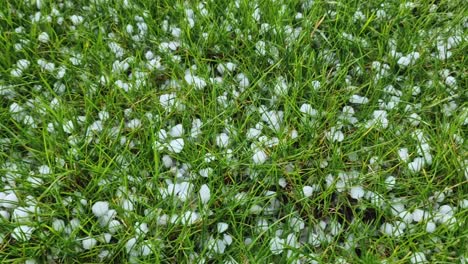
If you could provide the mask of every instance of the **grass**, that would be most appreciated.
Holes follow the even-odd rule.
[[[131,1],[93,1],[88,3],[37,1],[0,4],[0,110],[0,259],[2,263],[96,263],[100,262],[163,263],[191,262],[234,263],[466,263],[467,176],[467,134],[466,21],[463,1],[382,2],[286,1]],[[107,202],[110,223],[94,207],[98,201]],[[185,142],[181,151],[171,151],[170,141],[180,138]],[[216,69],[229,62],[235,64],[235,70],[221,73]],[[207,202],[198,193],[204,184],[211,190]],[[229,137],[227,147],[216,143],[221,132]],[[349,101],[356,94],[369,100],[362,104]],[[17,231],[20,226],[33,228],[30,237]],[[227,231],[218,232],[218,223],[227,223]],[[176,131],[170,129],[181,123],[183,130],[180,136]],[[254,153],[264,153],[266,160],[256,160]],[[159,137],[163,129],[170,135],[166,139]],[[306,103],[314,110],[304,113]],[[46,32],[49,40],[39,41]],[[400,156],[406,148],[409,157]],[[258,129],[260,135],[248,136]],[[310,185],[313,193],[303,191]]]

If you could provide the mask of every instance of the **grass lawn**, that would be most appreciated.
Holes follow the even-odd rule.
[[[468,125],[467,40],[468,24],[466,3],[461,0],[403,1],[245,0],[227,1],[107,0],[73,1],[26,0],[22,1],[0,1],[0,263],[437,263],[468,263]]]

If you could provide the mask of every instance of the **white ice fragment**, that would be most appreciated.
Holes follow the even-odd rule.
[[[89,250],[96,246],[97,242],[98,241],[94,238],[90,237],[87,237],[82,240],[82,246],[85,250]]]
[[[411,254],[410,258],[410,262],[413,264],[419,264],[428,263],[425,254],[422,252],[416,252],[412,254]]]
[[[395,187],[396,183],[396,178],[393,176],[388,176],[385,180],[385,182],[387,190],[391,190]]]
[[[125,245],[126,252],[129,253],[133,251],[134,251],[135,247],[137,243],[137,239],[136,238],[132,238],[128,240]]]
[[[175,106],[176,102],[176,94],[174,93],[170,93],[168,94],[164,94],[160,96],[159,100],[161,105],[167,110],[167,109],[172,107]]]
[[[370,100],[366,97],[365,97],[358,95],[353,95],[350,99],[349,101],[352,103],[357,104],[367,104],[369,101]]]
[[[63,129],[65,133],[70,134],[73,132],[74,128],[74,126],[73,121],[70,120],[66,122],[63,125]]]
[[[209,201],[211,197],[211,193],[209,187],[205,184],[204,183],[201,187],[199,192],[200,200],[203,204],[207,204]]]
[[[162,158],[163,166],[166,168],[171,168],[173,165],[173,161],[169,155],[164,155]]]
[[[3,207],[9,209],[16,208],[18,205],[18,198],[14,192],[11,192],[7,194],[2,198],[0,195],[0,207]]]
[[[238,81],[240,89],[244,89],[248,87],[250,83],[248,78],[242,73],[240,73],[236,75],[236,80]]]
[[[426,228],[426,232],[431,233],[433,233],[434,232],[436,228],[436,224],[434,222],[430,221],[428,223],[427,221]]]
[[[141,120],[136,118],[134,119],[129,120],[127,124],[126,124],[128,129],[129,128],[130,130],[134,130],[140,128],[142,124]]]
[[[261,130],[254,128],[249,128],[249,130],[248,130],[246,135],[247,139],[253,139],[258,138],[261,134]]]
[[[190,73],[187,73],[184,78],[186,82],[190,85],[193,85],[196,89],[200,90],[206,87],[207,84],[206,81],[201,78]]]
[[[183,135],[184,131],[183,125],[182,124],[178,124],[174,126],[169,130],[169,134],[170,136],[175,138],[180,137]]]
[[[301,112],[308,115],[312,117],[316,117],[318,115],[318,111],[315,109],[309,104],[303,103],[300,108],[300,112]]]
[[[229,226],[228,224],[223,222],[219,222],[218,224],[217,222],[217,232],[221,234],[222,233],[223,233],[227,230]]]
[[[283,251],[285,242],[284,239],[282,239],[280,238],[276,236],[270,240],[270,249],[273,254],[277,255],[282,253]]]
[[[108,225],[108,229],[111,234],[115,234],[121,227],[121,223],[117,220],[111,220]]]
[[[412,214],[413,220],[413,221],[417,222],[421,222],[422,221],[428,217],[428,212],[425,211],[420,209],[415,209]]]
[[[333,127],[329,130],[331,131],[326,132],[325,135],[327,138],[329,140],[333,142],[342,142],[344,139],[344,135],[342,131],[337,129],[336,127]]]
[[[48,43],[50,39],[49,35],[47,34],[49,33],[43,32],[39,34],[38,39],[40,42],[44,43]]]
[[[268,158],[267,154],[263,150],[259,149],[256,149],[252,158],[254,163],[255,164],[260,165],[258,164],[263,164]]]
[[[398,150],[398,155],[400,159],[404,162],[407,162],[409,158],[409,156],[408,149],[406,148],[402,148]]]
[[[307,197],[313,196],[312,195],[314,191],[314,188],[310,186],[304,186],[302,191],[304,196]]]
[[[415,173],[420,171],[423,167],[425,165],[424,158],[420,157],[416,157],[412,162],[408,163],[408,168],[411,172]]]
[[[65,228],[65,224],[64,220],[60,219],[54,219],[52,223],[52,227],[55,231],[60,232],[62,232]]]
[[[11,234],[12,238],[18,241],[23,242],[30,240],[33,232],[34,230],[34,228],[26,225],[22,225],[13,229],[12,233]]]
[[[352,198],[358,200],[364,197],[365,192],[363,188],[360,186],[355,186],[350,189],[349,193]]]
[[[183,150],[184,144],[184,140],[182,138],[178,138],[178,139],[171,140],[169,143],[168,148],[171,152],[178,153],[179,153]]]
[[[97,217],[101,217],[105,215],[109,210],[109,206],[108,202],[103,201],[99,201],[93,204],[92,209],[93,214]]]
[[[74,25],[76,26],[81,24],[84,20],[85,19],[81,16],[77,15],[72,15],[71,17],[70,15],[70,19],[73,24]]]
[[[216,138],[216,143],[218,147],[225,148],[229,145],[229,136],[225,133],[220,133]]]

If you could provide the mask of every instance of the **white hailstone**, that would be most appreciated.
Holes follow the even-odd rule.
[[[60,219],[54,219],[52,223],[52,227],[55,231],[60,232],[64,231],[65,227],[65,223],[64,220]]]
[[[428,223],[427,221],[426,228],[426,232],[431,233],[433,233],[434,232],[436,228],[436,224],[434,222],[430,221]]]
[[[123,210],[128,211],[133,211],[134,209],[134,205],[132,201],[128,199],[123,199],[121,202],[121,206]]]
[[[23,225],[22,225],[13,229],[12,233],[11,234],[12,238],[18,241],[24,242],[30,240],[33,232],[34,230],[34,228],[29,226]]]
[[[298,131],[294,129],[290,131],[290,135],[291,139],[296,139],[298,136]]]
[[[425,254],[422,252],[416,252],[410,255],[410,262],[413,264],[419,264],[428,263]]]
[[[252,158],[253,162],[257,165],[265,163],[265,162],[268,158],[267,154],[262,150],[260,149],[256,149],[254,154]]]
[[[2,217],[5,220],[9,220],[10,218],[10,213],[8,211],[4,210],[0,210],[0,221]],[[1,197],[0,199],[1,201]]]
[[[211,193],[209,187],[205,184],[203,184],[200,189],[199,194],[200,200],[203,204],[207,204],[209,201],[211,197]]]
[[[98,241],[94,238],[90,237],[87,237],[82,240],[82,246],[85,250],[89,250],[96,246],[97,242]]]
[[[420,124],[421,118],[418,114],[414,113],[412,113],[409,117],[411,127],[412,126],[418,126]]]
[[[127,127],[132,130],[137,129],[141,127],[142,123],[140,119],[133,119],[129,121],[128,120]]]
[[[217,232],[221,234],[222,233],[223,233],[227,230],[229,226],[228,224],[223,222],[219,222],[218,224],[217,222]]]
[[[262,212],[263,208],[261,206],[254,204],[256,205],[252,205],[249,211],[250,213],[255,214],[260,214]]]
[[[185,81],[190,85],[193,85],[196,89],[200,90],[206,87],[207,84],[206,81],[199,77],[194,75],[189,72],[184,77]]]
[[[380,231],[383,233],[389,236],[397,236],[401,235],[403,230],[396,226],[395,226],[390,223],[385,223],[381,225]]]
[[[162,158],[163,166],[166,168],[171,168],[173,165],[173,161],[169,155],[164,155]]]
[[[358,200],[364,197],[365,193],[364,189],[360,186],[355,186],[350,189],[349,193],[352,198]]]
[[[410,223],[414,221],[413,214],[405,210],[404,210],[400,212],[399,211],[398,215],[402,220],[402,221],[406,223]]]
[[[14,77],[21,77],[23,75],[23,71],[21,69],[15,68],[16,69],[12,69],[10,72],[11,76]]]
[[[303,220],[299,217],[295,216],[291,218],[290,223],[289,223],[291,227],[295,232],[299,232],[305,228],[305,224]]]
[[[101,132],[103,129],[102,121],[100,120],[96,120],[98,121],[93,122],[89,128],[91,132],[92,131],[97,132]]]
[[[216,68],[219,73],[223,75],[226,71],[233,72],[237,67],[237,65],[233,63],[229,62],[228,63],[222,64],[218,64]]]
[[[131,86],[129,83],[124,82],[121,80],[117,80],[114,84],[119,88],[125,91],[126,92],[128,92],[130,90]]]
[[[145,234],[149,232],[149,229],[147,223],[142,223],[136,222],[135,226],[135,230],[138,235]]]
[[[42,165],[38,167],[38,170],[39,174],[45,175],[50,174],[51,174],[51,168],[50,170],[49,166],[46,165]]]
[[[382,126],[382,128],[387,128],[389,122],[387,118],[387,112],[384,110],[375,110],[373,113],[373,123],[376,123]]]
[[[393,176],[388,176],[385,180],[385,182],[387,190],[391,190],[395,187],[396,183],[396,178]]]
[[[445,84],[450,87],[455,87],[457,83],[456,79],[452,76],[447,76],[445,79]]]
[[[421,222],[428,217],[428,212],[425,211],[420,209],[415,209],[412,214],[413,220],[413,221],[417,222]]]
[[[76,15],[72,15],[71,17],[70,15],[70,19],[72,23],[76,26],[81,24],[84,20],[85,19],[81,16]]]
[[[216,139],[216,143],[218,147],[225,148],[229,145],[229,137],[226,133],[222,133],[218,135],[217,135]]]
[[[279,78],[278,76],[276,83],[274,87],[274,91],[276,95],[281,96],[283,96],[287,94],[288,90],[288,84],[285,78],[281,76]]]
[[[112,235],[108,233],[104,233],[102,236],[102,241],[107,244],[110,243],[111,239],[112,239]]]
[[[304,196],[307,197],[313,196],[312,195],[314,191],[314,188],[310,186],[304,186],[302,191]]]
[[[249,128],[249,130],[248,130],[246,135],[247,139],[253,139],[258,138],[261,134],[261,130],[254,128]]]
[[[411,172],[415,173],[420,171],[423,167],[425,165],[425,161],[424,158],[420,157],[416,157],[412,162],[408,163],[408,168]]]
[[[316,90],[320,89],[321,85],[320,81],[314,80],[311,82],[311,87],[312,85],[313,90],[318,91]]]
[[[358,95],[352,95],[350,99],[348,100],[352,103],[357,104],[367,104],[369,101],[370,100],[366,97],[365,97]]]
[[[398,150],[398,155],[401,160],[405,162],[407,162],[409,158],[408,148],[407,150],[407,148],[403,148]]]
[[[442,205],[439,209],[439,213],[449,215],[453,215],[454,213],[453,208],[451,206],[447,205]]]
[[[118,220],[111,220],[108,225],[108,229],[111,234],[114,234],[119,231],[122,225],[121,224]]]
[[[211,168],[203,168],[205,169],[200,169],[199,172],[200,176],[204,177],[206,178],[210,176],[213,171],[213,169]]]
[[[337,129],[336,127],[333,127],[329,130],[331,131],[326,132],[325,135],[327,138],[329,140],[333,142],[342,142],[344,139],[344,135],[342,131]]]
[[[110,221],[116,217],[117,213],[115,210],[111,209],[112,210],[107,211],[107,213],[99,218],[98,220],[101,226],[102,227],[103,227],[107,226],[110,222]]]
[[[69,120],[70,121],[65,122],[65,124],[63,124],[63,129],[65,133],[70,134],[73,132],[74,128],[74,126],[73,121]]]
[[[318,115],[318,111],[315,109],[309,104],[303,103],[300,108],[300,112],[301,112],[308,115],[312,117],[316,117]]]
[[[21,222],[28,221],[29,219],[29,214],[31,210],[28,210],[31,208],[22,207],[19,207],[15,208],[12,214],[12,220],[14,220],[16,222]]]
[[[175,138],[180,137],[184,134],[184,129],[182,124],[178,124],[174,126],[169,130],[169,134],[170,136]]]
[[[48,43],[50,39],[49,35],[47,34],[49,33],[43,32],[39,34],[38,39],[40,42],[44,43]]]
[[[141,246],[139,250],[139,255],[145,257],[145,256],[149,256],[152,252],[152,250],[151,245],[147,242],[146,242],[142,245]]]
[[[468,199],[463,199],[465,200],[459,201],[459,206],[463,209],[464,209],[468,208]]]
[[[153,52],[151,51],[147,51],[145,54],[145,58],[148,60],[152,60],[155,56]]]
[[[276,236],[270,240],[270,248],[271,252],[275,255],[278,255],[282,253],[284,248],[285,243],[284,239],[279,238],[279,237]]]
[[[247,88],[250,84],[249,80],[245,74],[241,73],[240,73],[236,75],[236,80],[238,81],[239,85],[240,88],[243,89]]]
[[[284,114],[282,111],[266,111],[266,108],[260,108],[261,117],[262,121],[266,122],[268,125],[273,131],[278,132],[280,129],[281,124]]]
[[[181,219],[181,224],[184,225],[191,225],[198,221],[200,219],[200,215],[196,212],[190,211],[186,211],[183,215]]]
[[[18,205],[18,198],[14,192],[10,192],[12,193],[9,193],[3,197],[0,196],[0,207],[3,207],[8,209],[12,209],[17,207]]]
[[[109,210],[109,203],[104,201],[99,201],[93,204],[92,209],[93,214],[97,217],[101,217],[105,215]]]
[[[179,153],[183,150],[184,144],[184,140],[182,138],[178,138],[170,141],[168,146],[168,150],[169,150],[174,153]]]
[[[129,253],[135,250],[137,242],[137,239],[136,238],[132,238],[128,240],[125,245],[126,252]]]
[[[176,102],[176,94],[174,93],[168,93],[170,94],[165,94],[161,95],[159,99],[160,103],[163,107],[167,109],[172,107],[175,106]]]

